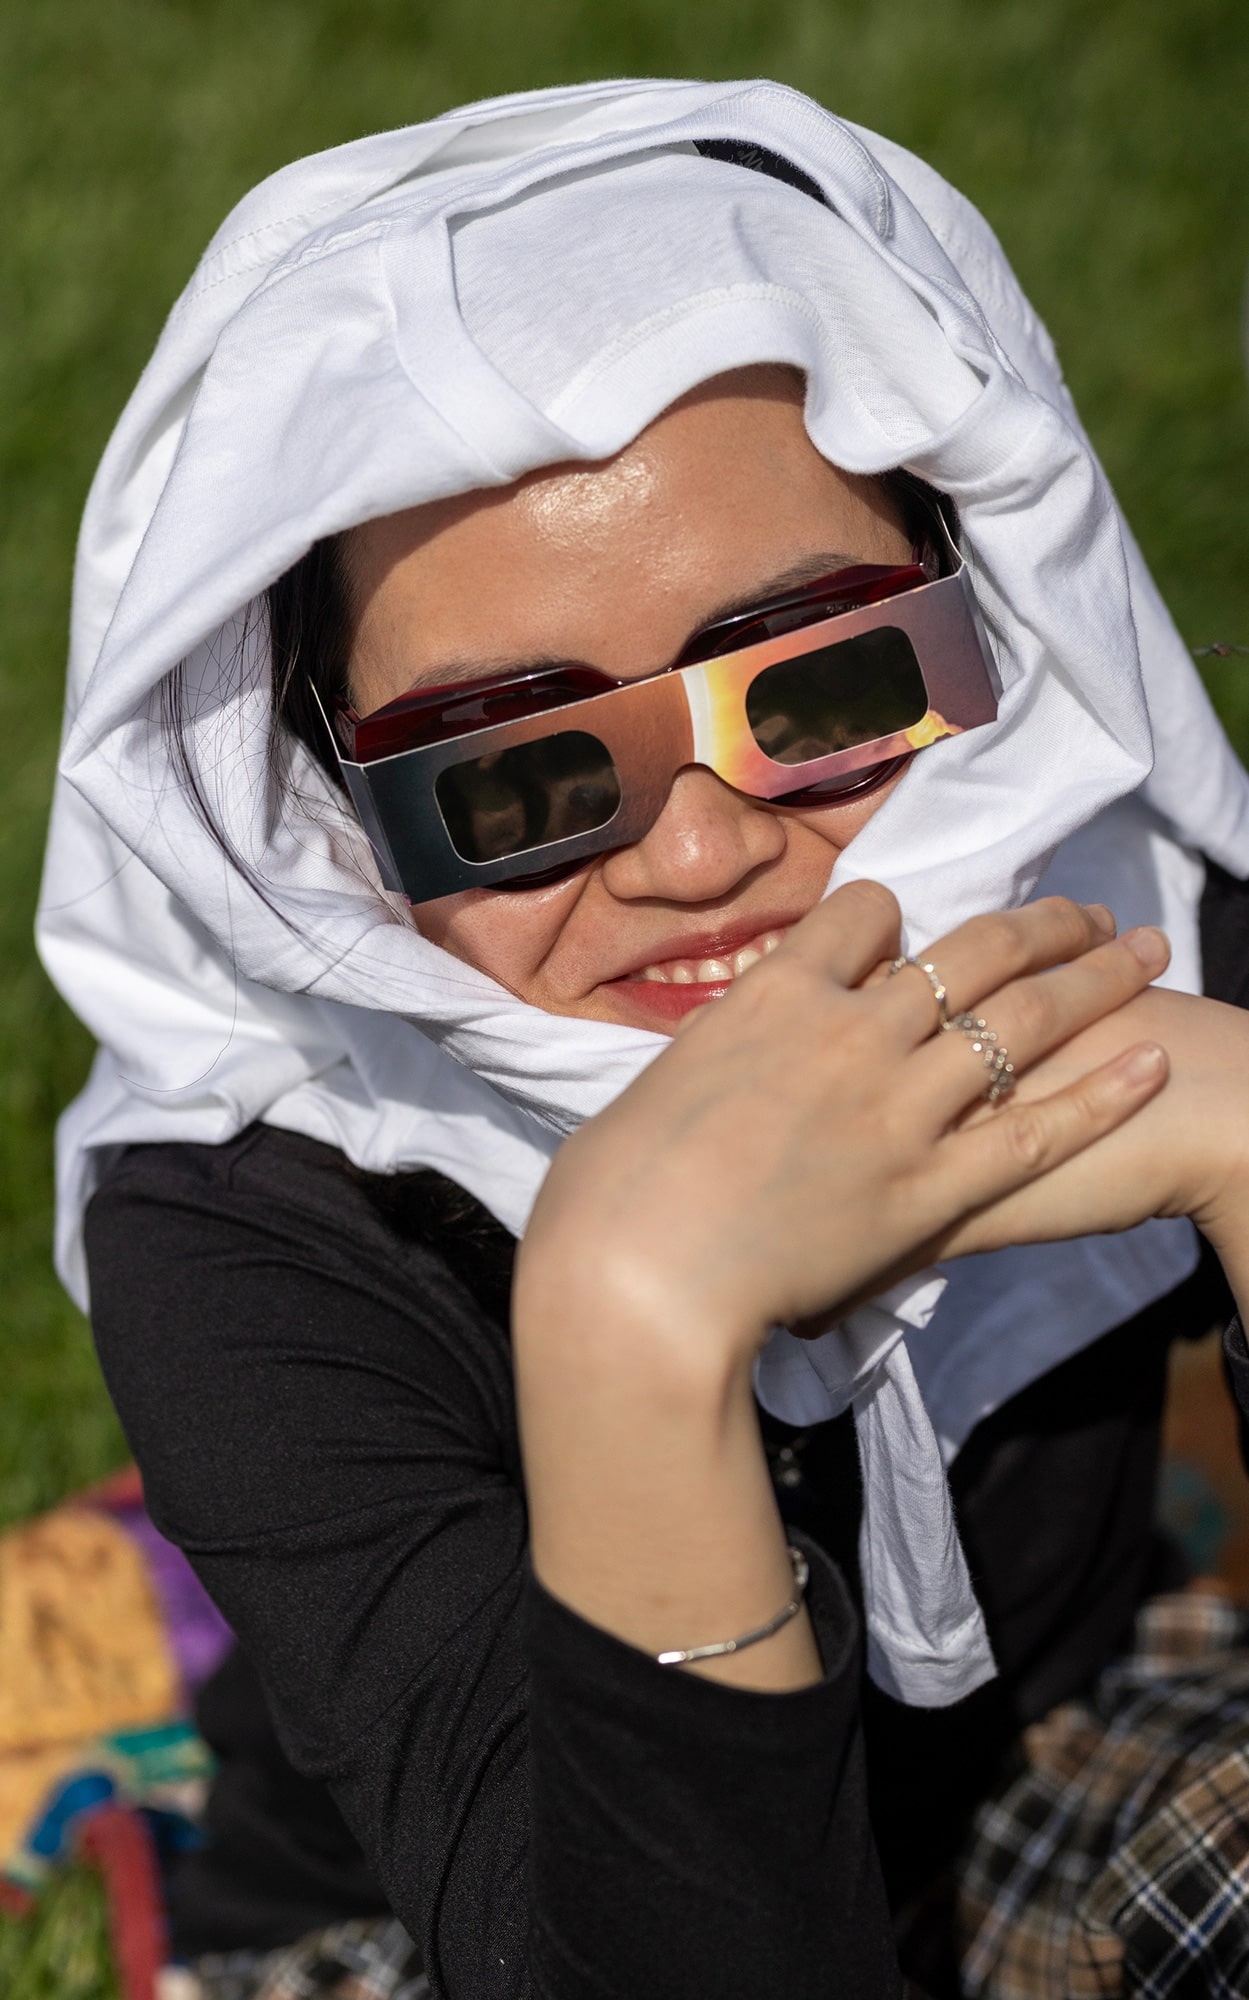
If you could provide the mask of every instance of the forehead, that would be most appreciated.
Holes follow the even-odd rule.
[[[581,657],[614,672],[653,671],[728,600],[819,553],[893,561],[901,552],[895,507],[876,482],[839,472],[812,446],[803,422],[803,378],[789,369],[761,367],[718,378],[677,402],[610,461],[552,466],[509,486],[422,506],[367,524],[350,536],[348,559],[356,622],[353,673],[373,683],[357,691],[371,702],[383,675],[395,693],[453,661],[489,674],[519,659]]]

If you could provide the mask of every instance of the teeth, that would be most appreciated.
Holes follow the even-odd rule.
[[[706,958],[699,960],[672,960],[649,965],[633,976],[645,981],[682,984],[724,984],[740,976],[776,949],[783,941],[785,932],[778,930],[763,934],[751,944],[743,947],[729,958]]]

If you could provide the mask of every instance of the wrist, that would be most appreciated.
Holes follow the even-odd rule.
[[[659,1449],[663,1440],[715,1439],[731,1407],[752,1395],[753,1350],[683,1316],[677,1300],[648,1311],[636,1300],[626,1305],[616,1296],[569,1288],[553,1299],[541,1293],[517,1300],[513,1313],[513,1358],[522,1426],[528,1440],[537,1436],[537,1424],[580,1428],[585,1438],[629,1427]]]
[[[599,1232],[592,1243],[562,1244],[555,1238],[524,1242],[518,1255],[512,1301],[513,1342],[517,1368],[526,1372],[556,1367],[587,1383],[611,1380],[625,1367],[634,1385],[652,1384],[655,1390],[680,1402],[718,1403],[744,1371],[748,1374],[767,1327],[732,1309],[705,1284],[632,1242],[616,1244]]]

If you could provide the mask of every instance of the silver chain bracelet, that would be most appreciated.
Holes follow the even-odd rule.
[[[809,1578],[809,1563],[799,1548],[789,1545],[788,1551],[793,1573],[794,1595],[781,1611],[766,1623],[735,1638],[690,1648],[669,1650],[657,1655],[657,1663],[663,1666],[679,1666],[715,1657],[730,1655],[769,1638],[797,1615],[801,1608]]]

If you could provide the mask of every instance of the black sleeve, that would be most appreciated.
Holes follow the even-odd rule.
[[[1247,1470],[1249,1470],[1249,1351],[1242,1323],[1237,1315],[1230,1323],[1224,1332],[1223,1347],[1225,1373],[1235,1401],[1239,1422],[1241,1454]]]
[[[1242,1008],[1249,1007],[1249,885],[1207,859],[1205,884],[1201,905],[1201,941],[1204,991],[1212,997]],[[1225,1372],[1239,1415],[1242,1458],[1249,1470],[1249,1351],[1239,1317],[1234,1317],[1226,1327],[1223,1344]]]
[[[97,1346],[160,1528],[183,1547],[261,1672],[284,1745],[298,1769],[327,1779],[444,2000],[614,2000],[714,1994],[718,2000],[894,1995],[899,1980],[866,1809],[855,1618],[837,1569],[813,1548],[812,1608],[826,1673],[820,1686],[785,1696],[756,1695],[665,1670],[549,1599],[527,1576],[525,1519],[506,1333],[434,1249],[394,1228],[336,1153],[299,1138],[255,1128],[227,1146],[130,1148],[91,1203],[87,1232]]]

